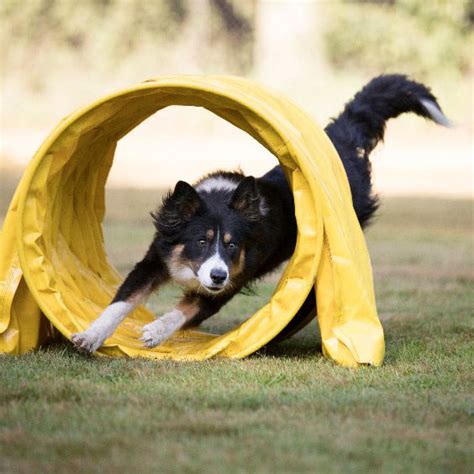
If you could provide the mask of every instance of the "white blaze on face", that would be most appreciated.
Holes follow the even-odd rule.
[[[216,286],[211,277],[211,272],[214,270],[220,270],[225,272],[227,276],[223,282],[218,285],[223,288],[227,283],[229,279],[229,269],[227,265],[219,253],[219,229],[217,233],[215,251],[211,257],[204,261],[199,270],[197,274],[200,282],[206,287],[211,287]]]

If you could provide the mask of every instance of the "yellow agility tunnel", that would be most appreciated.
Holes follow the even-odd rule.
[[[147,81],[103,98],[63,119],[38,150],[26,170],[13,198],[0,235],[0,353],[22,354],[40,346],[51,331],[51,324],[67,338],[87,327],[110,302],[122,278],[107,260],[101,224],[105,213],[105,185],[118,140],[156,112],[171,105],[203,107],[248,133],[277,157],[293,190],[298,230],[296,249],[269,302],[235,329],[223,335],[214,335],[192,330],[182,331],[155,349],[145,349],[139,339],[142,326],[155,318],[144,306],[135,310],[97,352],[104,355],[197,360],[218,356],[240,358],[251,354],[279,335],[296,314],[310,291],[316,291],[319,324],[324,355],[345,366],[364,364],[381,365],[384,354],[383,332],[376,310],[370,261],[364,237],[353,209],[349,184],[340,158],[326,134],[311,118],[286,98],[245,79],[226,76],[167,76]]]

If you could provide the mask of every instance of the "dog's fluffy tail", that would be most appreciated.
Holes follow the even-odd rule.
[[[427,87],[420,83],[408,79],[405,75],[394,74],[379,76],[370,81],[345,107],[343,112],[325,129],[334,144],[343,144],[352,148],[356,148],[359,155],[368,156],[379,141],[383,140],[386,123],[390,118],[394,118],[403,113],[411,112],[432,120],[437,123],[444,126],[451,126],[450,122],[444,114],[435,97]]]
[[[440,125],[447,126],[451,125],[441,109],[436,99],[427,87],[409,79],[403,75],[382,75],[369,82],[345,107],[342,113],[325,128],[326,132],[337,150],[344,165],[351,189],[354,208],[362,226],[367,225],[378,206],[378,198],[372,193],[371,170],[369,158],[371,151],[384,136],[385,125],[388,120],[406,112],[411,112],[432,120]],[[288,325],[275,340],[278,341],[290,336],[306,324],[315,312],[316,302],[312,291],[301,308]]]

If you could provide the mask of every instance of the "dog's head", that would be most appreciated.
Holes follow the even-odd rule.
[[[175,281],[184,286],[209,295],[217,295],[230,289],[238,283],[245,271],[247,249],[265,212],[263,199],[258,190],[255,178],[247,176],[230,188],[200,191],[182,181],[178,182],[174,191],[166,197],[160,210],[153,216],[157,230],[157,239],[161,242],[170,274]]]

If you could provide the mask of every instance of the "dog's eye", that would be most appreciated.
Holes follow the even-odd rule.
[[[205,246],[207,242],[205,239],[200,239],[199,241],[199,245],[201,246]]]
[[[231,250],[233,250],[237,248],[237,245],[235,243],[231,242],[228,244],[228,248]]]

